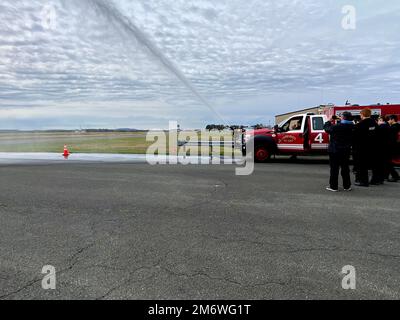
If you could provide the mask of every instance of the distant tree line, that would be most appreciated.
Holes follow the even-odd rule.
[[[140,132],[147,131],[147,130],[129,129],[130,128],[113,129],[103,129],[99,128],[101,129],[84,129],[83,131],[90,133],[97,132]]]
[[[229,126],[223,125],[214,124],[210,124],[206,126],[206,130],[210,131],[215,130],[221,131],[231,129],[229,130],[234,130],[247,128],[247,126],[239,125],[233,125]],[[263,124],[255,124],[257,125],[250,126],[250,128],[257,129],[267,128],[269,127]]]
[[[226,129],[228,127],[224,125],[210,124],[206,126],[206,130],[210,131],[212,130],[216,130],[221,131]]]
[[[253,129],[257,129],[270,128],[270,126],[265,125],[261,123],[259,124],[258,124],[251,126]]]

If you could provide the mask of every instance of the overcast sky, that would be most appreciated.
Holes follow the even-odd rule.
[[[196,128],[222,121],[176,76],[176,72],[183,74],[226,123],[249,124],[272,122],[275,114],[326,103],[344,104],[347,99],[354,103],[367,104],[392,102],[400,104],[400,0],[361,0],[357,1],[321,0],[114,0],[108,2],[123,14],[122,24],[115,16],[108,16],[95,4],[103,2],[96,0],[58,0],[50,1],[28,0],[0,0],[0,129],[35,129],[97,127],[165,128],[170,120],[177,120],[186,128]],[[346,4],[356,8],[356,29],[345,30],[341,25],[345,14],[341,11]],[[123,26],[135,27],[145,39],[139,39]],[[177,68],[175,73],[160,62],[160,57]],[[158,57],[148,48],[149,44],[161,53]]]

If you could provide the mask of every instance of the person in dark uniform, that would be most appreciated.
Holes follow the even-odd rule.
[[[400,134],[400,125],[398,122],[398,117],[395,115],[391,115],[388,122],[390,126],[390,138],[389,142],[390,148],[390,161],[388,162],[387,177],[389,182],[398,182],[400,178],[398,173],[396,170],[392,161],[393,158],[400,155],[400,140],[399,142]]]
[[[343,112],[340,122],[337,122],[337,117],[332,117],[331,121],[325,122],[324,129],[330,136],[330,142],[328,150],[330,161],[330,185],[326,188],[328,191],[337,192],[339,191],[338,184],[340,170],[343,181],[343,187],[345,191],[351,191],[351,184],[350,169],[349,165],[352,145],[353,143],[353,135],[354,125],[352,121],[352,116],[350,112]]]
[[[388,177],[390,170],[390,165],[392,162],[391,148],[390,141],[390,136],[391,132],[389,123],[388,122],[388,117],[381,116],[378,120],[378,146],[376,158],[377,162],[376,163],[377,167],[376,170],[377,172],[376,181],[371,181],[371,184],[379,185],[384,183],[384,180]]]
[[[354,143],[353,147],[356,155],[356,166],[357,168],[355,185],[365,187],[369,187],[369,169],[372,169],[372,177],[371,181],[374,185],[379,179],[379,174],[377,169],[378,165],[377,154],[378,156],[378,125],[376,121],[371,118],[371,109],[363,109],[361,112],[361,121],[355,126],[354,135]]]

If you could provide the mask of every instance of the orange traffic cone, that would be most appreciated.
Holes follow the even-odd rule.
[[[66,146],[65,144],[64,149],[63,155],[66,160],[70,155],[70,153],[67,147],[67,144]]]

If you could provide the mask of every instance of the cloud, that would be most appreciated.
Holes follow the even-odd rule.
[[[370,103],[400,100],[398,89],[400,81],[398,40],[400,15],[400,2],[392,0],[383,4],[373,0],[350,1],[357,11],[357,29],[348,31],[341,29],[342,9],[349,1],[335,0],[272,1],[208,0],[149,0],[143,1],[113,0],[113,4],[149,38],[180,70],[206,99],[223,115],[227,122],[246,123],[258,119],[263,122],[270,121],[274,114],[327,102],[342,103],[348,99],[361,103]],[[71,0],[25,0],[19,1],[3,0],[0,5],[0,128],[22,127],[29,128],[31,119],[32,128],[46,128],[58,125],[74,128],[83,123],[113,127],[129,126],[134,127],[167,126],[166,119],[179,120],[186,126],[199,127],[206,123],[219,121],[206,107],[133,36],[120,29],[91,5],[91,1]]]

